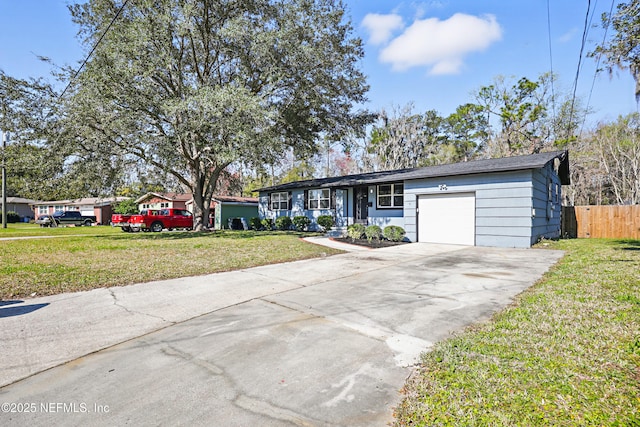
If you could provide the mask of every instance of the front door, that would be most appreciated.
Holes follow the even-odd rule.
[[[360,224],[367,225],[368,211],[368,187],[364,186],[360,187],[354,187],[354,202],[355,222]]]

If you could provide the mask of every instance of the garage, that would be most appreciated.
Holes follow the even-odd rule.
[[[418,242],[469,245],[475,245],[476,202],[474,193],[455,193],[453,194],[423,195],[418,198]]]

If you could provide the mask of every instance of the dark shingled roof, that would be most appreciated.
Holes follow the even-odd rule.
[[[280,191],[302,188],[348,187],[361,185],[429,178],[466,175],[536,169],[541,168],[558,158],[559,163],[558,172],[562,185],[570,185],[568,151],[555,151],[522,156],[488,159],[419,168],[411,168],[388,171],[374,172],[335,177],[299,181],[258,189],[259,192]]]

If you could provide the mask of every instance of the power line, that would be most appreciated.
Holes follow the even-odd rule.
[[[73,82],[77,77],[101,42],[108,32],[114,23],[130,0],[125,0],[103,33],[98,40],[94,45],[89,53],[85,58],[80,66],[76,71],[73,76],[70,80],[65,88],[58,98],[58,99],[62,98]]]
[[[552,109],[553,119],[555,122],[556,116],[556,108],[555,110],[556,102],[554,90],[554,82],[553,65],[552,44],[551,29],[550,6],[550,2],[551,1],[547,0],[547,15],[548,33],[548,37],[549,53],[550,61],[551,83]]]
[[[597,55],[597,60],[593,78],[586,106],[586,110],[588,111],[597,76],[600,70],[601,55]],[[601,45],[603,48],[606,41],[610,20],[611,19],[606,19],[606,25],[604,29],[604,33],[603,38]],[[611,17],[614,8],[615,0],[612,0],[608,16]],[[581,136],[583,131],[586,120],[586,115],[579,132],[579,137]]]
[[[582,39],[576,74],[574,82],[569,119],[567,126],[567,140],[569,140],[571,131],[571,124],[573,120],[575,105],[576,94],[581,65],[585,45],[588,32],[589,21],[589,17],[591,9],[591,0],[588,0],[587,7],[587,11],[585,17]]]

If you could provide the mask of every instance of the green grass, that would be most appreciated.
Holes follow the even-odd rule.
[[[145,233],[122,233],[119,228],[103,227],[79,227],[44,229],[33,225],[29,228],[18,227],[0,237],[37,235],[60,236],[56,238],[13,240],[0,240],[0,298],[4,299],[48,295],[181,277],[192,276],[251,267],[255,266],[335,254],[340,251],[307,243],[300,239],[301,233],[220,231],[212,233],[179,232]]]
[[[80,227],[68,226],[54,227],[50,228],[28,223],[17,223],[13,224],[7,224],[7,228],[0,227],[0,239],[5,238],[36,236],[57,236],[80,235],[101,235],[118,234],[122,233],[121,229],[117,227],[105,226]]]
[[[549,248],[566,250],[566,256],[534,286],[522,294],[512,305],[488,322],[471,328],[462,333],[436,345],[432,351],[424,355],[421,367],[405,385],[406,398],[396,410],[395,425],[400,426],[640,426],[640,240],[620,240],[579,239],[547,243]]]

